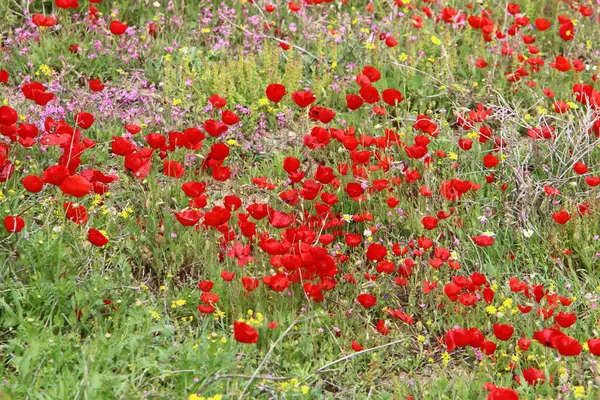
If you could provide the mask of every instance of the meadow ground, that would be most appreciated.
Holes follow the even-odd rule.
[[[6,0],[0,2],[0,382],[0,399],[184,399],[195,400],[296,398],[451,399],[592,399],[600,397],[599,259],[600,255],[600,92],[597,67],[600,61],[600,2],[593,0],[534,1],[530,0],[226,0]]]

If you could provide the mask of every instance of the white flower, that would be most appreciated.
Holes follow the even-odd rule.
[[[369,229],[365,229],[363,233],[364,236],[367,237],[371,237],[372,235],[372,231]]]
[[[529,238],[531,238],[533,236],[534,232],[533,230],[529,229],[523,229],[522,232],[524,237]]]

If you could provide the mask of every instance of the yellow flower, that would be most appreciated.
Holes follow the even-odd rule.
[[[431,38],[431,42],[435,45],[441,45],[442,42],[441,41],[438,37],[432,35]]]
[[[573,389],[573,394],[575,398],[583,398],[585,395],[585,388],[582,386],[575,386],[571,389]]]
[[[496,313],[497,311],[496,307],[492,305],[488,306],[487,305],[486,309],[485,309],[488,314],[492,315]]]
[[[258,104],[261,106],[265,106],[269,104],[269,100],[266,98],[262,98],[258,100]]]
[[[442,355],[442,361],[445,366],[447,366],[449,364],[450,358],[450,354],[448,352],[444,352]]]
[[[456,160],[458,159],[458,155],[457,154],[453,152],[449,152],[447,156],[448,158],[448,159],[452,160]]]
[[[53,70],[47,65],[46,64],[42,64],[39,68],[39,70],[42,74],[46,76],[50,76],[52,74]]]
[[[191,394],[188,396],[188,400],[207,400],[205,399],[207,398],[198,396],[195,394]]]
[[[187,303],[186,300],[179,299],[177,300],[172,302],[171,307],[173,309],[177,308],[178,306],[181,307],[185,305]]]

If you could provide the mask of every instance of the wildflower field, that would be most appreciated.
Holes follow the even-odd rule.
[[[490,399],[599,399],[600,389],[600,0],[5,0],[0,2],[0,399]]]

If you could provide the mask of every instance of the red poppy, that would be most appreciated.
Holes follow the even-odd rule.
[[[371,243],[373,244],[370,244],[367,250],[366,256],[369,261],[376,262],[383,260],[387,255],[387,250],[385,246],[375,243]]]
[[[15,124],[18,120],[18,113],[12,108],[8,106],[1,106],[0,109],[0,124],[9,126]]]
[[[266,95],[269,100],[275,103],[276,103],[280,102],[283,97],[284,97],[286,93],[286,89],[284,85],[278,84],[271,84],[267,86],[266,91]]]
[[[562,210],[554,213],[553,212],[552,217],[557,223],[562,224],[566,224],[571,218],[571,217],[567,211]]]
[[[576,321],[577,320],[577,316],[575,314],[560,312],[558,314],[554,316],[554,320],[563,328],[567,328],[573,325]]]
[[[493,327],[493,331],[495,336],[498,340],[507,341],[511,338],[514,332],[514,328],[512,326],[505,324],[494,324]]]
[[[110,22],[109,28],[111,33],[115,35],[119,36],[125,33],[128,27],[128,25],[117,20],[114,20]]]
[[[382,98],[385,103],[391,106],[395,106],[402,102],[404,99],[400,91],[394,89],[388,88],[389,89],[385,89],[382,93]]]
[[[33,193],[37,193],[41,191],[43,187],[44,183],[44,182],[39,176],[35,175],[29,175],[24,177],[21,181],[22,184],[25,189],[29,192]]]
[[[351,347],[356,352],[361,351],[365,348],[358,343],[359,342],[353,341],[352,340]]]
[[[96,229],[95,228],[91,228],[88,232],[88,241],[97,247],[102,247],[106,245],[109,241],[109,240],[103,233]]]
[[[476,236],[472,238],[474,242],[477,246],[484,247],[492,246],[495,240],[494,237],[485,235],[479,235],[481,236]]]
[[[163,163],[163,173],[167,176],[175,178],[179,178],[180,177],[184,174],[185,170],[184,166],[180,163],[172,160],[165,160]]]
[[[209,97],[209,101],[212,105],[215,108],[219,109],[225,107],[227,103],[227,99],[223,98],[216,94],[214,94]]]
[[[203,213],[199,211],[195,210],[183,210],[185,211],[178,212],[174,214],[178,221],[184,226],[194,226],[200,219],[203,215]]]
[[[77,198],[80,198],[90,193],[92,189],[92,184],[85,177],[78,175],[66,177],[60,186],[61,190],[67,195],[71,195]]]
[[[255,343],[259,340],[259,335],[257,330],[251,326],[243,322],[235,321],[233,327],[235,340],[241,343],[250,344]]]
[[[239,122],[240,120],[239,116],[231,111],[229,110],[224,110],[221,116],[221,119],[223,123],[229,126],[233,125]]]
[[[94,121],[94,117],[91,113],[85,112],[81,112],[76,114],[74,118],[77,126],[83,129],[88,129],[93,125]]]
[[[316,98],[314,94],[310,91],[297,91],[292,93],[292,98],[295,103],[299,106],[303,108],[307,107],[315,101],[316,101]]]
[[[596,356],[600,356],[600,339],[589,339],[587,342],[587,343],[590,353]]]
[[[25,222],[23,218],[19,216],[6,216],[3,221],[4,222],[4,226],[7,232],[13,233],[17,233],[21,231],[25,226]]]
[[[535,21],[535,25],[538,30],[543,31],[547,30],[551,26],[551,22],[548,21],[543,18],[537,18]]]
[[[515,391],[509,388],[502,388],[494,387],[488,395],[487,400],[519,400],[519,394]]]
[[[376,305],[377,301],[376,297],[370,294],[362,294],[357,297],[358,302],[364,307],[366,308],[370,308]]]
[[[104,90],[105,86],[100,80],[101,79],[90,79],[88,82],[90,90],[94,92],[98,92]]]
[[[33,24],[40,27],[51,27],[55,25],[56,23],[56,19],[52,17],[47,17],[41,14],[33,14],[31,19]]]

